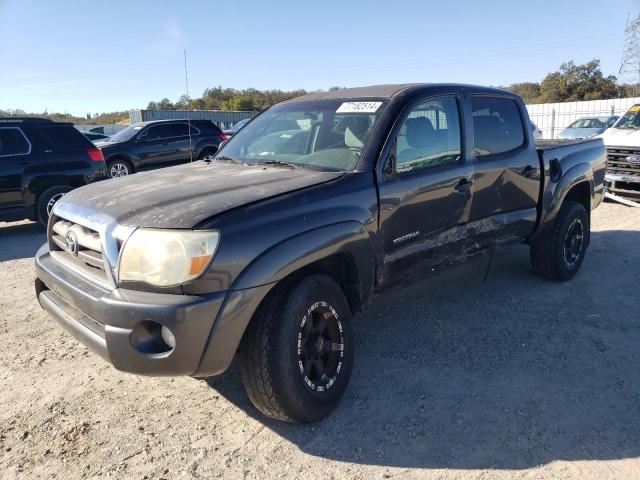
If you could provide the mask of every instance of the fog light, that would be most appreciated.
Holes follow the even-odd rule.
[[[169,352],[175,347],[175,340],[171,331],[159,323],[151,321],[144,321],[137,324],[130,333],[130,341],[133,347],[139,352],[145,354],[160,354]]]
[[[161,334],[162,338],[167,345],[168,346],[172,349],[175,348],[175,344],[176,344],[174,335],[173,334],[167,327],[163,325],[161,329]]]

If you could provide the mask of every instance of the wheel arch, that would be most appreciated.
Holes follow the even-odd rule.
[[[593,200],[594,188],[594,183],[593,170],[590,164],[586,163],[580,163],[572,167],[564,173],[560,180],[556,183],[549,183],[543,198],[541,216],[539,227],[532,237],[529,239],[529,243],[533,242],[551,228],[563,204],[567,201],[576,201],[580,203],[585,207],[589,220],[591,216],[591,205]]]
[[[117,161],[115,160],[126,161],[130,165],[132,169],[132,173],[135,173],[138,169],[138,165],[134,159],[124,154],[120,153],[116,153],[105,158],[105,163],[108,167],[110,162]]]
[[[375,276],[375,260],[373,244],[364,224],[356,221],[348,221],[314,229],[284,241],[264,253],[250,264],[240,275],[232,286],[233,290],[249,288],[256,286],[280,282],[291,276],[298,276],[314,273],[324,273],[334,279],[343,289],[354,312],[368,302],[372,294]]]

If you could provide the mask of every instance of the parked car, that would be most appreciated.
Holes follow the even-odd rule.
[[[160,168],[187,162],[193,159],[204,159],[211,158],[217,151],[220,144],[228,138],[214,123],[208,120],[164,120],[145,122],[134,124],[115,134],[108,141],[97,144],[105,158],[109,175],[113,178],[125,176],[138,171]]]
[[[619,117],[614,116],[600,118],[592,117],[581,118],[572,123],[558,134],[558,138],[563,139],[580,139],[587,138],[601,134],[615,123]]]
[[[50,211],[57,200],[72,189],[106,177],[106,169],[102,153],[92,143],[70,124],[53,122],[45,119],[20,117],[0,118],[0,221],[14,221],[26,219],[32,219],[46,225]]]
[[[223,130],[227,137],[231,137],[232,136],[236,133],[245,125],[251,120],[249,117],[248,119],[244,119],[238,122],[230,128],[228,129]]]
[[[606,179],[607,189],[620,195],[636,197],[640,196],[640,103],[631,107],[613,126],[600,135],[607,149],[608,155],[608,163]]]
[[[142,181],[126,177],[70,193],[55,205],[48,240],[36,254],[36,290],[41,306],[65,328],[121,371],[148,375],[187,375],[202,377],[223,373],[238,351],[242,381],[250,399],[263,414],[286,421],[315,421],[331,413],[348,385],[354,358],[353,317],[379,293],[393,284],[421,278],[434,265],[449,263],[506,243],[528,243],[534,272],[548,279],[569,280],[579,271],[589,243],[591,210],[602,202],[606,157],[601,139],[535,145],[525,105],[518,96],[499,89],[443,84],[419,84],[366,87],[312,94],[282,102],[261,113],[223,146],[212,162],[199,162],[148,173]]]
[[[531,122],[531,126],[533,131],[533,136],[534,140],[541,140],[543,137],[541,130],[538,127],[534,122]]]
[[[104,135],[104,134],[87,131],[82,131],[81,133],[91,141],[95,143],[98,142],[104,142],[109,140],[111,138],[107,135]]]

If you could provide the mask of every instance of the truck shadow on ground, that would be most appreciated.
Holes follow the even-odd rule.
[[[38,249],[46,240],[46,230],[36,222],[21,222],[19,223],[0,223],[0,262],[8,261],[18,259],[33,257]]]
[[[592,234],[592,243],[582,271],[569,283],[554,283],[536,278],[530,270],[526,246],[497,251],[487,281],[483,283],[488,257],[479,257],[402,290],[387,293],[354,320],[357,355],[350,387],[334,414],[320,423],[305,426],[286,424],[261,417],[246,399],[235,364],[226,375],[207,379],[207,383],[238,407],[310,455],[346,462],[400,467],[524,469],[556,460],[602,460],[640,457],[640,330],[637,295],[640,232],[609,231]]]

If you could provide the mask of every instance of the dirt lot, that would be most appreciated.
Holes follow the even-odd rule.
[[[582,272],[569,284],[543,282],[531,274],[526,247],[503,250],[496,255],[487,282],[483,282],[487,256],[430,277],[421,283],[387,295],[358,317],[355,330],[358,351],[353,379],[341,406],[328,420],[310,426],[284,425],[259,416],[246,400],[235,365],[226,375],[205,381],[188,378],[142,378],[118,372],[60,330],[39,308],[33,293],[33,254],[45,236],[34,224],[0,224],[0,476],[7,478],[71,478],[90,477],[141,478],[371,478],[640,479],[640,267],[640,211],[609,203],[594,212],[592,242]]]

